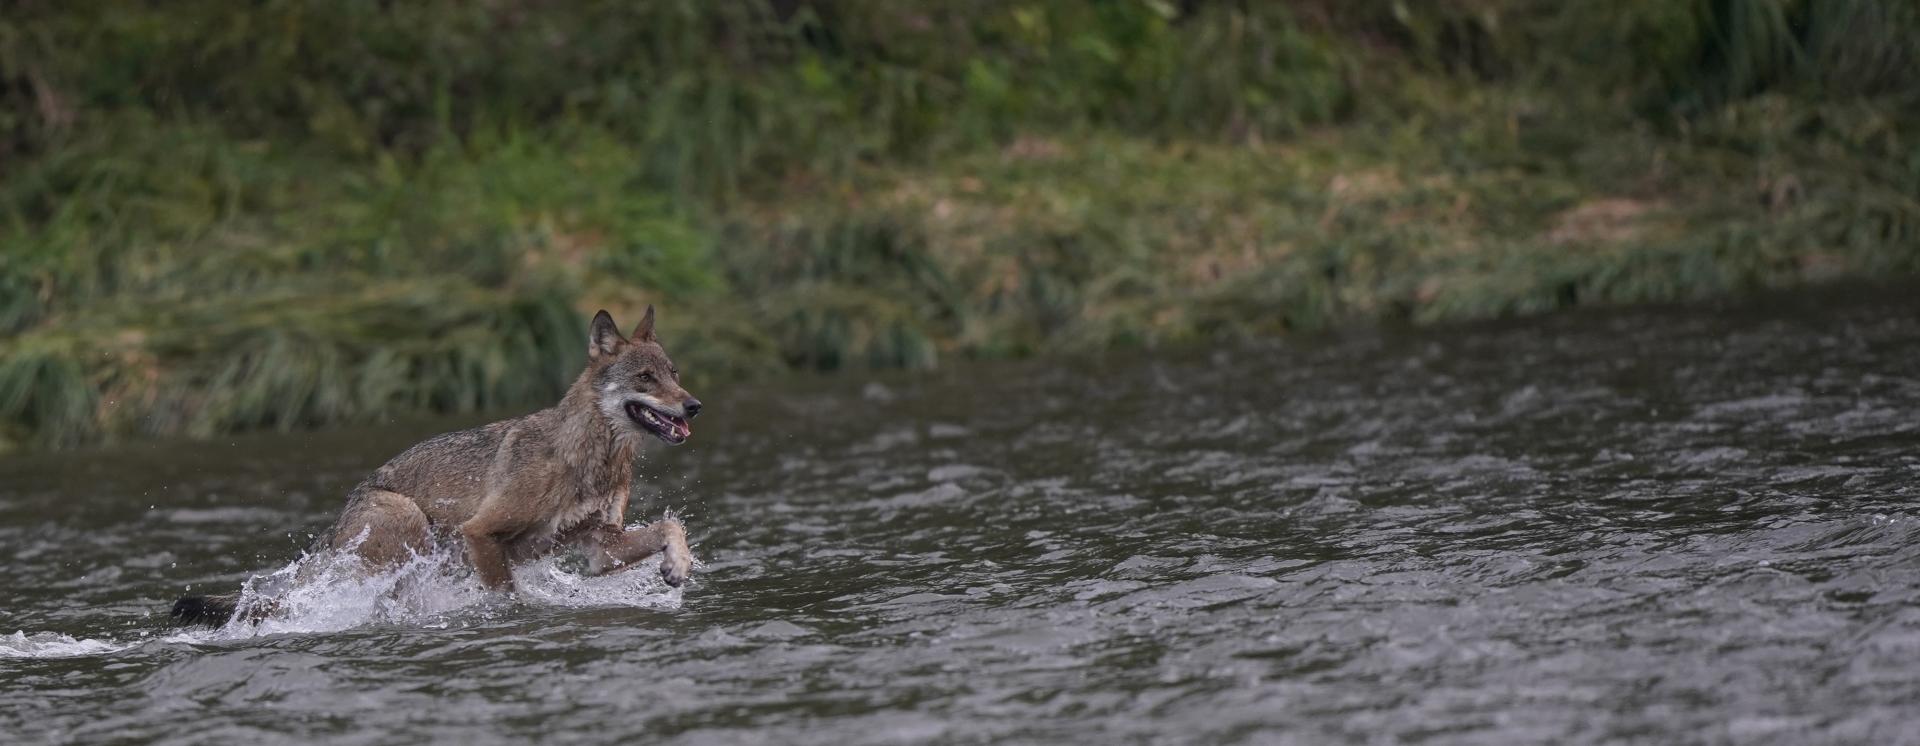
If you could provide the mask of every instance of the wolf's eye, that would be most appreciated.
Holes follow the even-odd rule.
[[[655,382],[655,376],[650,372],[643,372],[639,374],[639,380],[644,383],[651,383]]]

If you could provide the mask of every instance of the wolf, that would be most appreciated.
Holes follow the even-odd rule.
[[[631,336],[623,336],[608,311],[598,311],[588,328],[588,363],[557,405],[520,417],[426,439],[392,459],[350,491],[344,508],[331,528],[317,537],[309,552],[352,551],[371,569],[392,568],[444,541],[460,543],[477,578],[489,589],[513,591],[511,566],[575,547],[584,554],[590,574],[606,574],[661,553],[660,573],[667,584],[677,587],[686,581],[694,561],[682,522],[670,516],[634,530],[624,527],[636,452],[649,436],[676,446],[691,438],[690,421],[702,411],[702,403],[681,385],[679,373],[655,334],[655,311],[650,305]],[[181,597],[170,614],[181,623],[224,624],[234,616],[241,594]]]

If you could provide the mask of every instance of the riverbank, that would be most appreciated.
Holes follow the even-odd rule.
[[[63,446],[134,433],[207,435],[530,405],[550,399],[579,367],[582,319],[601,306],[625,321],[657,302],[670,348],[694,380],[775,375],[784,370],[935,366],[945,359],[1014,356],[1307,330],[1359,319],[1442,321],[1538,313],[1569,307],[1713,297],[1844,279],[1920,275],[1920,143],[1914,142],[1914,15],[1895,3],[1782,3],[1778,25],[1703,4],[1630,3],[1603,19],[1528,1],[1396,15],[1385,3],[1242,10],[1225,3],[996,5],[964,16],[855,2],[585,10],[527,16],[511,6],[385,12],[288,4],[234,14],[212,3],[176,7],[164,32],[155,11],[40,10],[6,22],[9,110],[0,273],[0,443]],[[1833,28],[1882,28],[1842,48]]]

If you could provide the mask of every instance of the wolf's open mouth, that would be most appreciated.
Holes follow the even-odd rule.
[[[624,406],[625,413],[634,421],[640,424],[667,443],[676,445],[687,441],[691,435],[690,425],[685,419],[658,411],[638,401],[627,401]]]

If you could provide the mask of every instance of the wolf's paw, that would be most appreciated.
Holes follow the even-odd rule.
[[[688,545],[684,525],[670,513],[656,524],[663,533],[664,543],[661,552],[660,572],[663,579],[669,586],[680,587],[687,579],[692,569],[694,558]]]
[[[661,576],[668,585],[674,587],[680,587],[688,578],[692,568],[692,558],[689,552],[683,547],[669,546],[663,553],[660,569]]]

